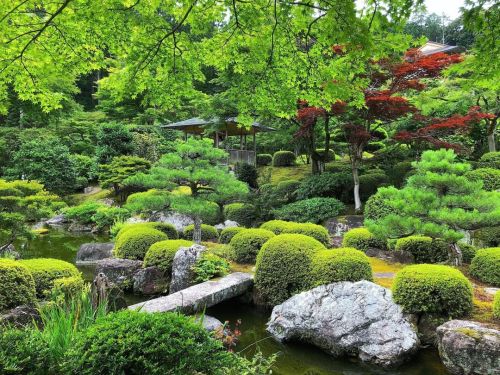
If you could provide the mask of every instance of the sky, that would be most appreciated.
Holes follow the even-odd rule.
[[[444,15],[450,18],[450,19],[454,19],[458,17],[460,13],[460,9],[464,4],[464,0],[424,0],[428,13],[435,13],[439,15],[446,14]]]

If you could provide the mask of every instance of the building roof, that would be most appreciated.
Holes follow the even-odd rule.
[[[227,132],[227,136],[241,135],[247,135],[262,132],[268,132],[276,130],[270,127],[265,126],[255,121],[249,128],[239,125],[236,120],[236,117],[228,117],[224,122],[216,118],[207,120],[199,118],[193,118],[169,124],[161,125],[162,128],[180,130],[188,134],[203,134],[207,129],[210,133],[214,133],[216,129],[220,132],[225,134]]]
[[[428,41],[425,45],[419,48],[420,52],[424,55],[430,55],[441,52],[446,53],[455,53],[462,52],[463,48],[458,46],[452,46],[436,42]]]

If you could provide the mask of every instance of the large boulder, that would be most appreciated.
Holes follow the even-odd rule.
[[[9,310],[4,312],[0,316],[0,330],[2,325],[11,326],[21,328],[25,327],[32,326],[34,322],[40,326],[41,324],[41,319],[39,311],[35,307],[26,305],[22,305]]]
[[[45,221],[45,224],[55,226],[59,226],[68,223],[68,219],[62,214],[59,214]]]
[[[223,221],[225,222],[215,225],[215,228],[219,231],[221,231],[227,228],[234,227],[238,227],[239,225],[236,221],[228,220]]]
[[[134,276],[137,271],[142,268],[142,261],[125,259],[117,259],[110,258],[106,259],[100,260],[96,264],[95,275],[104,274],[109,281],[122,289],[127,290],[132,288],[134,283]]]
[[[221,321],[214,317],[207,315],[200,315],[202,316],[198,316],[195,318],[196,322],[202,321],[202,324],[205,329],[210,332],[221,330],[223,329],[224,325]]]
[[[95,263],[100,260],[112,257],[112,251],[114,244],[112,243],[86,243],[81,245],[77,253],[76,260],[76,264],[90,264]]]
[[[180,213],[174,212],[169,212],[165,213],[159,212],[150,217],[148,221],[156,221],[170,224],[174,226],[178,232],[183,232],[184,228],[194,223],[193,219],[186,215]]]
[[[276,338],[281,341],[297,340],[313,344],[334,356],[353,355],[366,362],[386,367],[400,364],[417,351],[419,344],[418,338],[414,328],[404,316],[401,307],[393,302],[391,291],[368,281],[340,282],[320,286],[292,297],[280,305],[274,307],[267,329]]]
[[[439,353],[442,361],[450,373],[459,375],[478,374],[500,374],[500,331],[491,327],[477,322],[458,320],[453,320],[443,324],[437,328],[438,344]]]
[[[169,281],[162,270],[155,266],[139,269],[133,276],[133,290],[135,294],[149,295],[162,294],[168,290],[168,285]]]
[[[189,287],[189,286],[194,285],[194,280],[195,276],[192,268],[206,249],[204,246],[195,244],[190,247],[181,247],[175,254],[172,265],[172,275],[170,287],[170,292],[171,294]]]
[[[19,260],[21,257],[19,253],[20,252],[17,252],[14,245],[12,244],[10,244],[1,248],[0,249],[0,258],[12,258],[16,260]]]

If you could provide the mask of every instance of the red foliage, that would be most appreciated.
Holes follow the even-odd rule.
[[[387,121],[396,119],[405,115],[406,114],[415,112],[416,109],[406,98],[398,96],[392,96],[392,92],[389,90],[373,90],[365,92],[365,102],[368,108],[368,115],[370,119],[379,119]]]
[[[346,141],[352,145],[358,147],[367,143],[372,137],[370,133],[362,126],[354,124],[347,124],[343,127],[346,137]]]
[[[345,113],[347,107],[347,103],[343,101],[339,100],[337,101],[331,105],[330,114],[335,115],[339,115]]]
[[[312,130],[318,119],[318,118],[326,116],[326,110],[318,107],[313,107],[303,106],[298,109],[297,115],[297,119],[301,125],[299,129],[294,136],[299,137],[308,137],[312,136]]]
[[[332,50],[335,55],[344,55],[345,53],[346,46],[344,45],[336,44],[332,46]]]

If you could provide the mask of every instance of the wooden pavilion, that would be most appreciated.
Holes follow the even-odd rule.
[[[182,121],[165,125],[161,125],[162,128],[167,129],[178,130],[184,132],[186,140],[189,134],[193,135],[206,136],[213,138],[214,143],[214,147],[220,148],[221,142],[232,136],[240,136],[240,145],[239,149],[231,149],[226,144],[226,149],[229,154],[229,163],[235,163],[242,162],[256,165],[256,133],[274,131],[275,129],[263,125],[255,121],[250,127],[245,127],[238,124],[235,117],[229,117],[224,120],[216,119],[207,120],[200,118],[192,118]],[[247,141],[247,136],[252,136],[252,143],[249,148]]]

